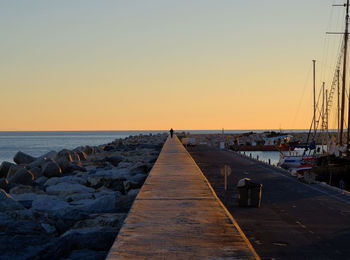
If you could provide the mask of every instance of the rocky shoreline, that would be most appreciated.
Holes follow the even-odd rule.
[[[167,135],[162,133],[157,135],[139,135],[117,140],[108,144],[97,146],[82,146],[71,150],[53,151],[36,158],[19,151],[14,158],[15,163],[3,162],[0,167],[0,259],[105,259],[108,252],[137,194],[158,156]]]

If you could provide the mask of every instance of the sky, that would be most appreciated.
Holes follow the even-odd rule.
[[[0,131],[113,130],[206,129],[308,129],[312,119],[312,60],[316,59],[317,88],[319,92],[322,80],[328,84],[333,74],[334,63],[341,39],[340,35],[326,35],[326,31],[341,31],[343,27],[344,8],[331,6],[335,3],[343,3],[343,0],[253,0],[249,1],[237,0],[132,0],[128,1],[86,0],[35,0],[0,0],[0,94]],[[333,116],[330,120],[334,126],[335,121]]]

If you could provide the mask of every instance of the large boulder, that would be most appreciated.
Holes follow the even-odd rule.
[[[56,159],[58,155],[59,154],[55,151],[51,151],[41,156],[41,158],[43,158],[47,160],[49,159],[52,160],[56,160]]]
[[[60,183],[71,183],[75,184],[78,183],[83,185],[87,182],[82,178],[76,177],[77,176],[73,176],[69,175],[71,176],[55,177],[51,178],[47,180],[44,184],[45,187],[49,186],[56,185]]]
[[[16,172],[13,176],[8,179],[10,183],[14,183],[26,185],[30,185],[33,183],[34,179],[34,175],[28,170],[24,168],[17,170]]]
[[[45,250],[45,254],[40,254],[40,259],[52,258],[53,254],[58,259],[63,259],[64,255],[68,259],[76,260],[81,259],[94,260],[105,259],[109,249],[112,245],[125,217],[125,214],[100,214],[87,217],[89,218],[77,222],[72,228],[61,235],[58,241],[55,241],[45,248],[52,250]],[[55,247],[55,251],[51,249]]]
[[[75,152],[79,158],[79,161],[83,161],[87,159],[87,154],[85,152],[77,150],[76,152],[75,150]]]
[[[11,183],[10,185],[7,179],[3,178],[1,178],[0,181],[0,189],[2,189],[6,191],[6,192],[10,192],[9,191],[12,187]]]
[[[105,158],[106,161],[110,163],[114,166],[117,167],[119,163],[123,161],[123,157],[121,156],[113,155],[115,156],[109,156]]]
[[[40,157],[38,158],[31,163],[27,165],[27,168],[31,169],[34,168],[39,167],[37,168],[42,168],[44,164],[45,164],[49,161],[53,161],[51,159],[43,158],[44,157]]]
[[[53,161],[46,163],[43,168],[42,172],[44,176],[48,177],[48,178],[61,176],[62,172],[61,168],[59,166],[56,162],[51,162]]]
[[[11,195],[18,194],[31,193],[40,194],[44,194],[46,193],[42,190],[34,186],[26,185],[18,185],[18,186],[11,188],[10,193]]]
[[[71,151],[67,149],[64,149],[60,151],[57,156],[59,158],[64,157],[70,162],[74,161],[73,160],[72,155],[72,151]]]
[[[14,176],[17,171],[21,169],[25,169],[25,166],[23,165],[13,165],[9,168],[7,176],[7,179],[9,179],[13,176]]]
[[[79,151],[83,152],[87,155],[91,155],[95,153],[95,149],[92,147],[87,145],[85,146],[81,146],[74,149],[74,151]]]
[[[117,208],[118,197],[120,196],[120,193],[114,193],[116,194],[111,194],[99,197],[95,199],[91,199],[83,200],[72,201],[70,204],[74,206],[80,210],[84,212],[91,213],[113,212],[115,212]]]
[[[0,178],[6,178],[9,170],[11,166],[12,166],[15,164],[5,161],[1,163],[0,168]]]
[[[124,182],[126,179],[127,178],[123,177],[103,176],[92,176],[94,177],[89,177],[87,181],[87,185],[97,189],[103,186],[114,191],[118,191],[122,193],[123,194],[125,194],[124,183]]]
[[[104,251],[100,250],[93,250],[87,249],[83,248],[85,249],[76,250],[72,250],[70,254],[67,259],[72,260],[82,260],[80,259],[89,260],[105,260],[108,254],[108,250]],[[76,236],[75,238],[77,238]],[[71,241],[70,242],[71,244]]]
[[[30,171],[33,175],[35,180],[39,179],[39,178],[43,177],[43,175],[42,170],[38,167],[33,167],[35,168],[31,168]]]
[[[17,152],[13,159],[15,163],[20,164],[29,164],[36,160],[36,158],[29,155],[20,151],[18,152]]]
[[[87,187],[83,185],[76,183],[75,183],[62,182],[55,185],[48,186],[46,189],[46,192],[50,195],[54,195],[64,198],[68,196],[77,193],[81,193],[79,194],[86,193],[93,193],[95,190],[92,188]]]
[[[0,190],[0,212],[3,212],[15,210],[23,210],[24,208],[21,204],[13,199],[5,190],[1,189]]]
[[[152,167],[151,165],[147,163],[138,162],[134,164],[130,169],[130,173],[133,174],[141,173],[146,174],[150,171]]]
[[[129,212],[130,209],[139,191],[139,189],[132,189],[125,195],[118,197],[118,201],[117,203],[118,205],[117,212],[121,212],[125,213]]]
[[[34,211],[43,212],[48,215],[52,217],[63,218],[63,219],[68,218],[74,218],[78,217],[74,208],[67,202],[63,200],[56,196],[49,195],[43,194],[33,194],[32,192],[31,196],[35,199],[33,199],[32,206],[31,210]],[[15,197],[25,198],[25,194],[20,195],[22,196],[17,196]]]
[[[70,164],[71,164],[69,160],[65,157],[60,157],[56,162],[59,166],[61,169],[63,173],[65,173],[69,171]]]

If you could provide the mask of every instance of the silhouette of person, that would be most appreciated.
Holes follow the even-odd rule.
[[[170,132],[171,138],[173,138],[173,134],[174,130],[171,128],[169,132]]]

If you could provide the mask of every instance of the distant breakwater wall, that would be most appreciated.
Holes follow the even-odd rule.
[[[234,145],[237,138],[242,142],[246,144],[259,143],[264,143],[266,137],[271,136],[270,133],[266,133],[242,132],[243,133],[231,134],[185,134],[187,133],[178,135],[180,138],[187,137],[195,138],[197,144],[204,143],[208,145],[214,146],[218,146],[220,142],[224,141],[228,145]],[[323,139],[325,135],[319,132],[316,133],[315,138],[313,133],[304,132],[302,133],[293,133],[283,133],[283,135],[292,135],[291,142],[298,141],[302,143],[311,143],[314,139],[317,145],[321,145]],[[338,134],[335,132],[329,132],[328,135],[329,141],[333,136],[336,140]],[[346,139],[346,133],[344,133],[343,138]]]

